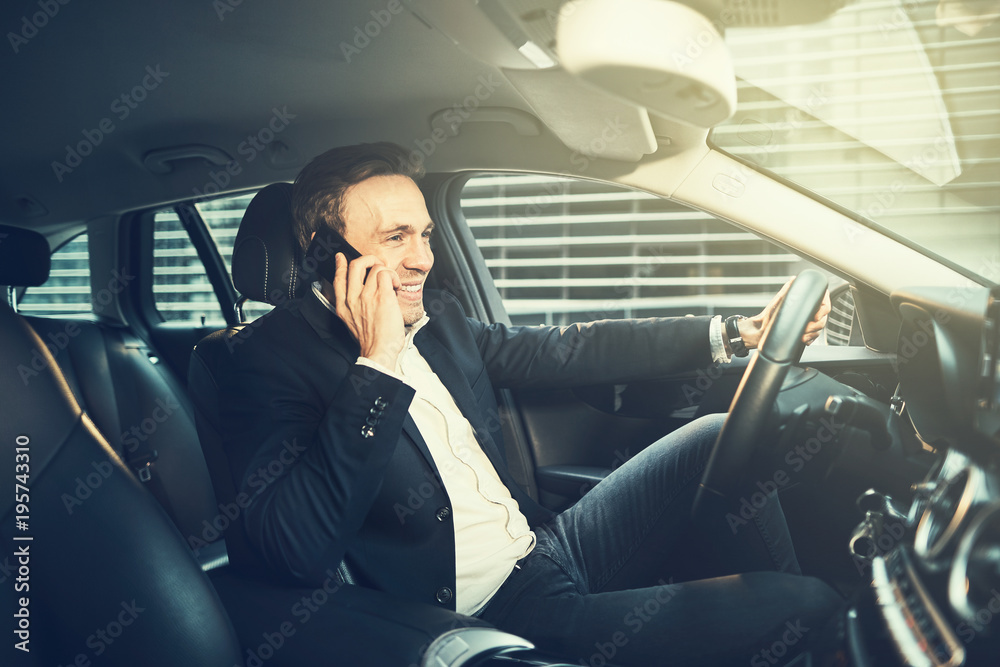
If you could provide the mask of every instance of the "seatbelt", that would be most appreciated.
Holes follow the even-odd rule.
[[[128,360],[128,355],[136,354],[140,357],[138,363],[148,363],[148,348],[138,339],[127,343],[121,330],[115,329],[114,342],[110,341],[111,336],[105,336],[106,353],[109,363],[119,416],[121,432],[117,437],[109,439],[116,451],[125,461],[137,477],[153,495],[175,523],[177,518],[174,514],[173,507],[156,465],[159,454],[153,447],[150,439],[134,439],[139,444],[131,451],[122,443],[123,435],[141,424],[142,416],[140,411],[138,386],[134,377],[135,367]],[[139,423],[130,423],[136,416],[139,416]],[[121,349],[110,349],[119,345]]]

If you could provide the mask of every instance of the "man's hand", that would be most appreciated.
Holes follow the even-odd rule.
[[[763,332],[770,322],[793,282],[794,279],[787,281],[761,313],[753,317],[741,320],[738,324],[742,338],[747,347],[751,349],[758,347]],[[807,325],[803,338],[803,342],[808,345],[813,343],[820,335],[827,322],[828,315],[831,310],[831,303],[829,290],[827,290],[820,305],[813,318]]]
[[[361,355],[389,368],[393,368],[404,343],[404,321],[395,291],[402,285],[397,274],[372,255],[362,256],[348,263],[343,253],[337,253],[333,288],[336,314],[341,318],[360,345]]]

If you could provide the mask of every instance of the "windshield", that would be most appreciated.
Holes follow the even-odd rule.
[[[821,23],[783,28],[730,28],[725,32],[739,79],[738,114],[711,133],[714,146],[796,183],[866,218],[875,226],[882,227],[992,283],[1000,281],[1000,39],[1000,0],[974,1],[937,0],[920,2],[862,0],[849,4]]]

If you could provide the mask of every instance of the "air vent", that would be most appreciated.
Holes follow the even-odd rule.
[[[844,291],[832,302],[832,308],[829,314],[825,330],[827,344],[837,346],[846,346],[850,344],[855,310],[854,300],[850,291]]]

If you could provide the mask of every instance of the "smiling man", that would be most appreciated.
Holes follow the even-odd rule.
[[[536,503],[514,481],[506,467],[495,387],[561,388],[655,378],[730,359],[718,318],[696,317],[606,321],[563,327],[510,327],[467,319],[453,295],[423,289],[434,262],[429,241],[434,227],[416,181],[420,176],[401,147],[381,142],[333,149],[309,162],[295,182],[293,198],[297,237],[303,250],[316,232],[329,227],[341,233],[362,256],[350,262],[338,252],[333,283],[317,279],[308,295],[276,307],[234,353],[234,372],[221,388],[223,416],[232,424],[226,442],[235,480],[275,458],[285,442],[306,443],[300,456],[254,496],[243,517],[247,538],[277,576],[317,585],[343,558],[361,585],[475,616],[573,659],[639,666],[750,659],[794,623],[817,628],[839,600],[822,582],[801,576],[776,497],[754,516],[753,526],[725,538],[725,548],[741,554],[743,575],[696,567],[697,580],[673,581],[682,564],[691,565],[691,504],[722,419],[717,415],[700,419],[664,437],[624,464],[570,509],[556,516]],[[779,297],[764,312],[741,323],[742,343],[753,348]],[[824,304],[804,336],[814,340],[824,325],[829,305]]]

